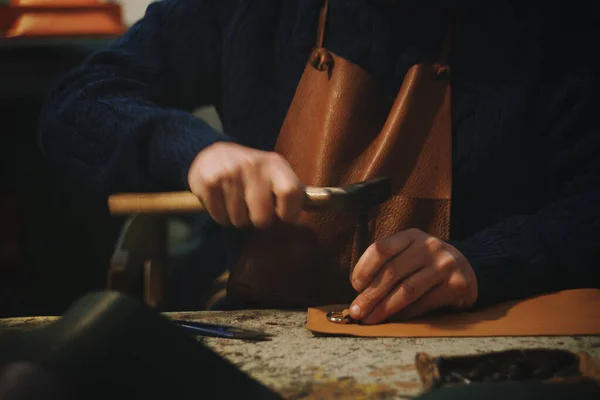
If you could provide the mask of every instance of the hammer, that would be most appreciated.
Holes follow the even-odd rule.
[[[389,178],[381,177],[372,180],[355,183],[340,187],[320,187],[308,186],[304,188],[303,209],[308,210],[323,210],[338,213],[358,213],[357,236],[358,248],[365,251],[368,246],[368,210],[386,201],[391,195],[391,186]],[[108,203],[110,212],[114,215],[135,214],[172,214],[202,212],[206,211],[203,201],[190,192],[166,192],[164,193],[132,193],[116,194],[109,197]]]

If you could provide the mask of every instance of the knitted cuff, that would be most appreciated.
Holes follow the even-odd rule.
[[[510,253],[502,244],[501,240],[478,235],[461,241],[447,241],[464,255],[472,266],[476,276],[478,288],[478,298],[473,308],[482,308],[502,302],[516,299],[522,296],[527,296],[528,289],[524,283],[519,277],[519,270],[514,261],[510,261]]]

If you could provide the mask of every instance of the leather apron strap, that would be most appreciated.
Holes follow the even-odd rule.
[[[327,15],[328,5],[328,0],[324,0],[320,11],[318,24],[317,39],[316,48],[322,48],[323,46],[325,28]]]
[[[448,29],[443,41],[441,50],[440,55],[440,65],[447,65],[449,57],[451,45],[451,34],[454,23],[455,13],[454,7],[451,8],[449,19],[449,24]],[[316,48],[318,49],[323,48],[324,38],[329,2],[328,0],[323,0],[323,3],[319,15],[317,35]]]

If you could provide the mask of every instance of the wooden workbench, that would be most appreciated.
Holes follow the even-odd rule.
[[[600,357],[600,337],[566,337],[476,338],[404,339],[382,338],[316,337],[305,328],[305,312],[263,311],[247,311],[221,312],[174,313],[167,315],[177,318],[243,326],[247,328],[261,329],[276,335],[271,341],[254,343],[228,339],[206,338],[204,343],[259,381],[290,399],[321,399],[406,398],[419,394],[421,387],[413,364],[415,352],[426,352],[434,355],[475,353],[516,348],[532,348],[541,347],[565,349],[573,351],[586,351],[595,357]],[[8,329],[32,329],[53,321],[54,317],[32,317],[0,320],[0,331]]]

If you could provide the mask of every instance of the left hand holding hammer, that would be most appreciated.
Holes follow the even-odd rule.
[[[478,290],[476,277],[472,267],[464,255],[451,245],[418,229],[411,229],[394,234],[376,242],[367,249],[358,262],[351,277],[354,289],[360,292],[349,309],[352,318],[367,324],[374,324],[382,322],[392,316],[407,319],[419,316],[443,307],[448,307],[461,309],[470,307],[476,302]]]

